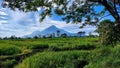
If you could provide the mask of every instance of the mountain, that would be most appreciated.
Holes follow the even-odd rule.
[[[51,34],[55,34],[55,37],[57,37],[57,32],[58,30],[60,34],[64,34],[64,33],[68,35],[66,36],[78,36],[78,34],[76,33],[70,33],[62,29],[56,27],[56,26],[53,25],[49,27],[42,31],[34,31],[32,34],[24,36],[24,37],[28,37],[41,36],[49,36]]]
[[[53,34],[53,33],[57,34],[57,31],[60,31],[60,35],[61,34],[65,33],[68,34],[70,33],[62,29],[56,27],[56,26],[53,25],[49,27],[42,31],[41,32],[42,35]]]

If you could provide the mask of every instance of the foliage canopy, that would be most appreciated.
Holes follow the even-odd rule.
[[[120,8],[119,10],[120,6],[120,0],[4,0],[2,6],[3,4],[3,7],[7,6],[13,10],[17,9],[16,8],[25,12],[32,11],[38,11],[38,8],[41,8],[42,10],[41,17],[40,21],[41,21],[47,16],[52,16],[53,14],[53,12],[63,17],[63,21],[64,20],[68,23],[72,21],[74,23],[78,23],[82,21],[84,18],[85,20],[85,24],[83,25],[90,24],[94,24],[100,20],[106,13],[107,12],[111,13],[106,16],[111,15],[112,15],[117,22],[120,22]],[[97,7],[98,6],[103,6],[103,10],[99,12],[96,12],[95,7]],[[94,22],[93,20],[94,18]]]
[[[97,31],[99,34],[100,38],[100,42],[104,45],[116,45],[117,42],[120,41],[120,34],[119,36],[120,32],[120,29],[119,31],[120,27],[119,26],[115,26],[115,22],[108,20],[104,20],[102,21],[101,21],[98,27]]]

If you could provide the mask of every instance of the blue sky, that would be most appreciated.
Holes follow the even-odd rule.
[[[56,15],[55,15],[51,18],[47,17],[42,23],[39,23],[39,17],[40,17],[38,12],[31,12],[25,13],[18,10],[14,11],[13,11],[8,8],[2,8],[0,5],[0,37],[6,37],[6,36],[8,37],[12,35],[20,36],[24,36],[25,35],[30,34],[35,31],[39,31],[37,30],[41,31],[50,26],[53,25],[57,26],[57,27],[65,30],[72,33],[76,33],[80,31],[86,31],[88,35],[89,32],[93,32],[96,28],[97,27],[90,26],[86,26],[86,28],[81,29],[79,28],[80,24],[70,24],[72,23],[66,24],[66,22],[60,20],[61,17],[60,17]],[[111,16],[110,19],[112,19]],[[101,9],[96,9],[99,10]]]

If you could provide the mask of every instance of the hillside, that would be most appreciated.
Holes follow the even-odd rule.
[[[26,35],[23,37],[28,37],[41,36],[49,36],[51,34],[55,34],[55,37],[57,37],[57,31],[60,31],[60,34],[64,34],[64,33],[68,35],[66,36],[80,36],[76,33],[70,33],[62,29],[56,27],[56,26],[53,25],[47,28],[42,31],[35,31],[31,34],[30,35]],[[80,35],[83,36],[85,36],[85,34]]]

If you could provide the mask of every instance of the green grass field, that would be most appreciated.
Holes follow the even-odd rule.
[[[42,39],[44,38],[36,39],[23,39],[5,40],[0,40],[0,68],[10,68],[8,67],[15,68],[120,68],[120,46],[119,44],[113,48],[114,47],[106,46],[102,46],[98,41],[100,40],[97,38],[92,38],[86,37],[88,38],[50,38]]]

